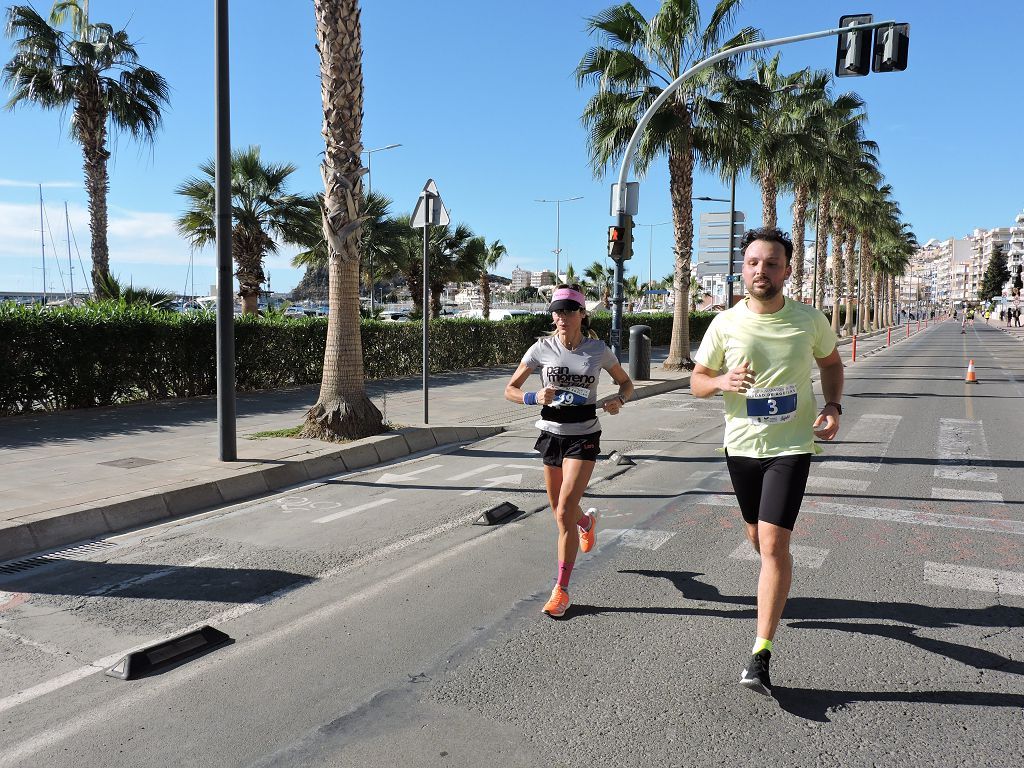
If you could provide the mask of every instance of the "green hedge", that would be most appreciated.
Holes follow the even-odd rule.
[[[216,392],[216,319],[213,313],[176,314],[143,307],[100,305],[83,308],[52,308],[24,307],[0,303],[0,359],[5,367],[0,380],[0,414],[6,415],[41,409],[83,408],[143,400],[210,395]],[[265,318],[246,315],[235,319],[236,388],[240,391],[278,388],[316,383],[321,378],[326,331],[325,318]],[[528,316],[493,322],[468,319],[443,319],[431,322],[431,371],[438,372],[517,363],[528,346],[552,327],[546,316]],[[363,320],[361,329],[367,378],[388,378],[421,373],[421,323]],[[672,320],[671,314],[624,315],[623,348],[628,344],[628,328],[635,323],[651,326],[653,345],[669,344]],[[691,314],[691,341],[698,342],[713,314]],[[593,329],[607,341],[610,329],[610,314],[593,318]]]

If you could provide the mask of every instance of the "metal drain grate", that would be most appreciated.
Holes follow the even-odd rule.
[[[90,554],[118,546],[115,542],[104,541],[94,541],[46,554],[0,564],[0,573],[7,574],[14,574],[23,572],[55,561],[72,559],[77,556]]]

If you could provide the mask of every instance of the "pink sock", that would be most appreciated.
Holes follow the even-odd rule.
[[[559,561],[558,566],[558,570],[557,583],[562,589],[567,591],[571,574],[574,563],[567,563],[563,561]]]
[[[584,532],[589,531],[593,523],[593,520],[590,515],[584,514],[580,519],[578,523],[578,527],[582,529]]]

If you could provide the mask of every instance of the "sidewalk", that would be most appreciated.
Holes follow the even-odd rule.
[[[526,426],[536,419],[536,410],[504,401],[503,388],[516,366],[438,374],[430,379],[429,426],[423,425],[423,400],[420,377],[367,382],[368,394],[395,429],[385,434],[344,444],[280,437],[253,439],[252,434],[292,428],[301,424],[306,410],[316,402],[320,385],[237,395],[237,462],[220,462],[215,397],[0,418],[0,562],[40,551],[248,499],[322,477],[379,464],[430,448],[488,437],[516,424]],[[635,382],[638,399],[688,386],[689,373],[661,369],[668,348],[652,350],[651,381]],[[605,376],[599,396],[611,395],[618,388]]]

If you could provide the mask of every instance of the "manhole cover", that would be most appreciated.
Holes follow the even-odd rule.
[[[100,465],[112,466],[122,468],[133,468],[159,463],[159,461],[136,457],[129,457],[127,458],[104,462],[99,462]]]

